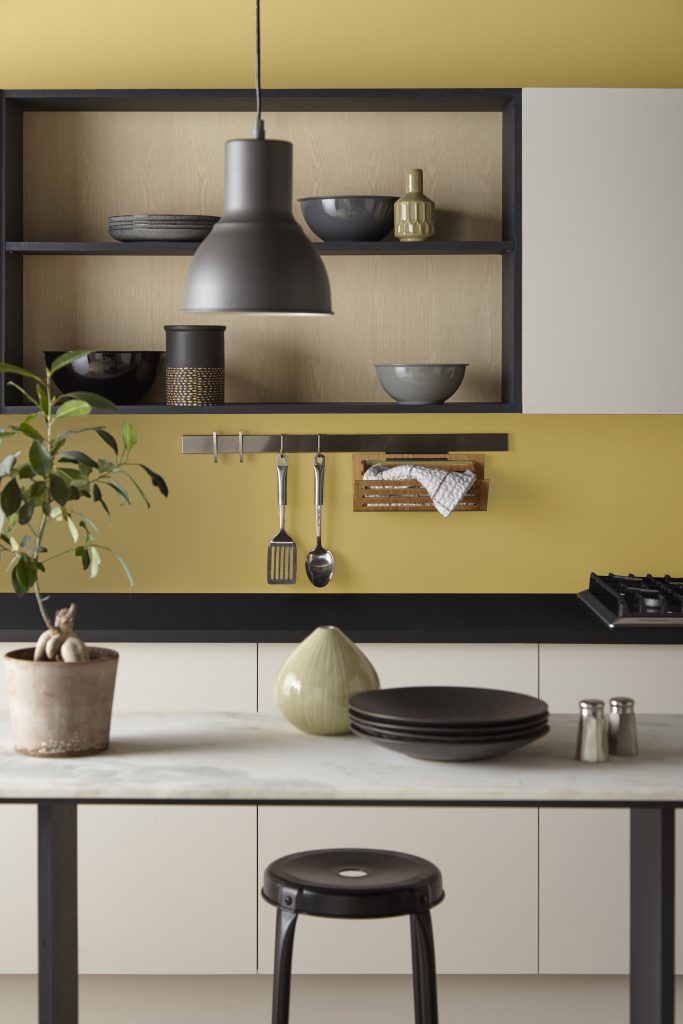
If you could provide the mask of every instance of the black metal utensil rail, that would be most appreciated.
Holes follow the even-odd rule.
[[[412,434],[248,434],[241,432],[237,434],[182,434],[181,454],[209,455],[236,454],[240,456],[256,454],[285,452],[290,454],[323,452],[328,453],[374,452],[424,454],[481,451],[508,451],[508,435],[504,433]]]

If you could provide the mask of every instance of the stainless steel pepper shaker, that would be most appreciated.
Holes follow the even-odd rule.
[[[595,763],[608,761],[607,723],[604,716],[604,702],[595,698],[579,701],[580,715],[576,754],[576,759],[582,762]]]
[[[626,697],[615,697],[610,699],[610,710],[608,726],[608,738],[609,754],[619,756],[635,756],[638,752],[636,720],[634,708],[634,700]]]

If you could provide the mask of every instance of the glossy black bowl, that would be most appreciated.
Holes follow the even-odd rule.
[[[322,196],[320,197],[307,197],[299,199],[303,216],[310,229],[324,241],[380,241],[393,229],[394,203],[398,197],[390,196]]]
[[[54,374],[54,379],[61,392],[89,391],[107,398],[120,406],[138,403],[151,388],[157,378],[162,364],[164,353],[159,351],[92,351],[88,355],[80,357]],[[63,353],[54,351],[45,351],[44,356],[48,366]]]

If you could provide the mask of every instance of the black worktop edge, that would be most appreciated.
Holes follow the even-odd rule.
[[[310,594],[132,594],[55,594],[48,605],[53,610],[73,600],[77,603],[79,634],[90,643],[143,642],[177,643],[298,642],[319,625],[336,624],[358,642],[414,643],[677,644],[683,644],[683,627],[625,627],[609,629],[573,594]],[[41,628],[33,599],[0,594],[0,642],[33,643]]]

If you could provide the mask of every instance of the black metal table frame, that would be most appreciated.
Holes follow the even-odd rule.
[[[39,1018],[39,1024],[78,1024],[77,880],[77,804],[141,804],[265,805],[336,806],[543,807],[626,808],[630,809],[630,1024],[674,1024],[674,994],[675,976],[674,953],[675,810],[683,805],[677,802],[630,804],[624,801],[501,801],[299,800],[181,800],[6,800],[1,802],[37,803],[38,811]]]

